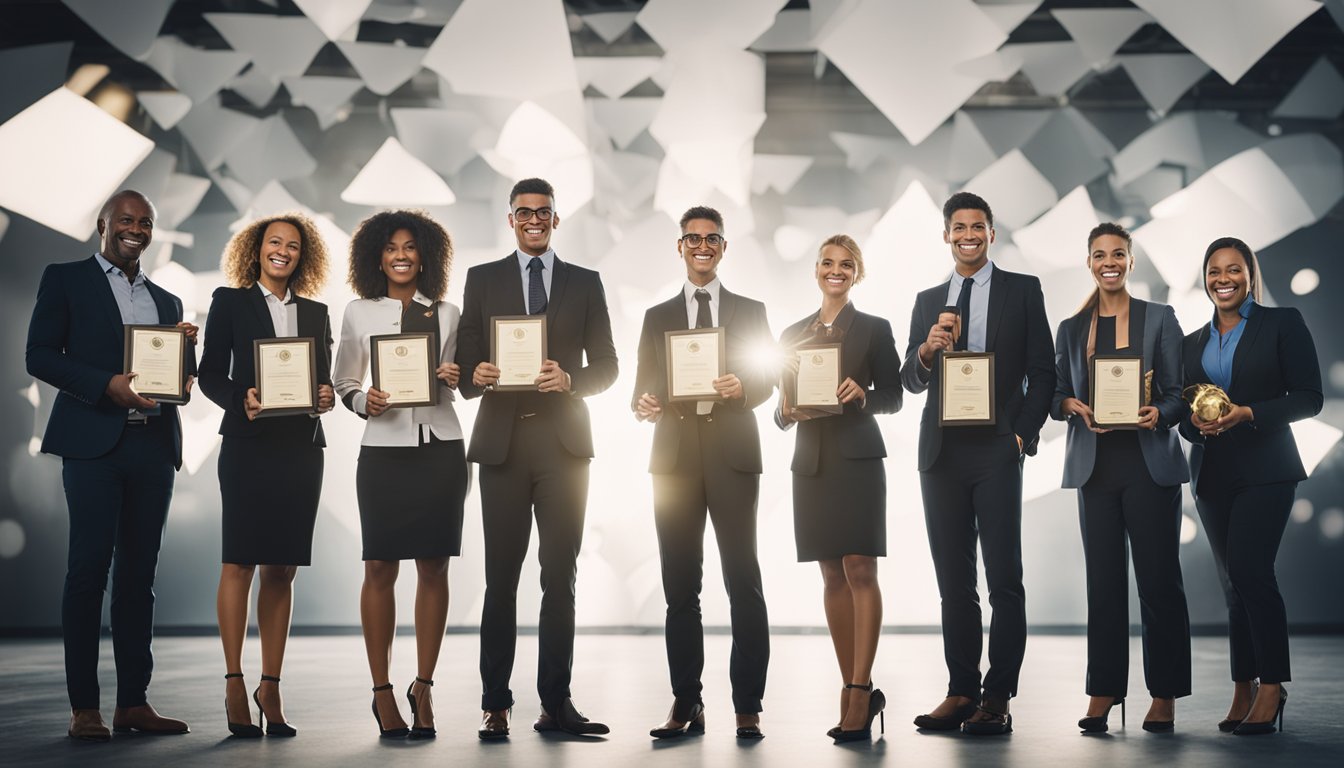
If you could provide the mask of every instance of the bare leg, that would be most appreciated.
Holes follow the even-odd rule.
[[[224,563],[221,568],[220,579],[217,592],[217,619],[226,665],[226,673],[242,673],[241,656],[247,627],[250,592],[255,566]],[[242,724],[252,722],[246,684],[242,678],[231,678],[226,680],[226,699],[227,721]]]
[[[862,685],[869,685],[882,623],[882,599],[877,577],[877,564],[875,556],[847,555],[843,559],[843,568],[853,606],[853,643],[851,676],[847,682]],[[867,723],[871,690],[849,689],[849,703],[842,726],[843,730],[859,730]]]
[[[823,599],[826,618],[841,674],[842,685],[851,681],[854,667],[854,617],[855,607],[841,558],[818,561],[823,579]],[[841,704],[839,723],[842,723],[847,712],[850,691],[842,687],[840,700]]]
[[[449,603],[448,558],[417,559],[417,587],[415,603],[415,622],[417,653],[417,674],[419,678],[432,681],[445,632]],[[416,725],[430,728],[434,726],[431,691],[429,686],[414,682],[411,689],[417,703]]]
[[[1175,699],[1154,697],[1149,709],[1144,721],[1155,722],[1175,721]]]
[[[258,594],[258,624],[261,643],[262,661],[262,675],[280,678],[291,621],[293,596],[292,585],[297,573],[297,566],[261,565],[260,570],[260,584]],[[286,723],[278,683],[264,680],[260,684],[258,696],[269,721]]]
[[[1246,719],[1255,696],[1255,681],[1248,680],[1246,681],[1234,681],[1234,695],[1226,719],[1240,721]]]
[[[370,561],[365,561],[365,577],[361,593],[361,620],[369,665],[374,686],[380,686],[388,683],[392,645],[395,634],[395,585],[400,563],[396,561]],[[393,691],[389,690],[374,695],[383,729],[405,728],[406,724],[399,711]]]
[[[1282,685],[1278,683],[1268,683],[1261,681],[1256,693],[1253,703],[1243,722],[1259,723],[1268,722],[1274,719],[1277,715]]]

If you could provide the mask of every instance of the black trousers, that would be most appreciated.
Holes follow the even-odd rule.
[[[700,700],[704,662],[703,631],[700,603],[704,538],[707,518],[712,520],[731,608],[732,643],[730,672],[735,712],[752,715],[761,712],[769,657],[769,627],[756,546],[756,528],[759,475],[733,470],[722,453],[721,422],[710,416],[687,416],[682,423],[678,472],[653,475],[655,523],[659,542],[663,587],[667,604],[665,639],[673,694],[678,698]],[[663,418],[676,418],[671,412]]]
[[[1088,606],[1086,693],[1091,696],[1126,696],[1129,664],[1129,626],[1127,545],[1131,549],[1140,605],[1144,672],[1147,689],[1154,698],[1186,697],[1191,691],[1191,654],[1188,612],[1179,558],[1179,536],[1182,518],[1180,486],[1160,486],[1154,483],[1146,467],[1135,432],[1116,432],[1099,436],[1093,474],[1078,492],[1080,525],[1084,549]]]
[[[1014,435],[995,435],[990,427],[945,428],[939,457],[931,469],[921,472],[921,486],[929,541],[940,595],[945,660],[949,670],[948,695],[980,699],[982,687],[985,695],[1008,699],[1016,693],[1026,640],[1025,595],[1022,578],[1021,533],[1022,461]],[[982,551],[992,613],[989,644],[989,670],[981,680],[980,665],[983,627],[977,585],[977,537]]]
[[[1214,482],[1209,477],[1201,486],[1196,502],[1202,523],[1209,539],[1228,608],[1231,670],[1232,680],[1278,683],[1290,681],[1289,645],[1286,612],[1275,574],[1274,564],[1295,496],[1296,482],[1241,487],[1234,482]]]
[[[523,561],[527,551],[534,514],[538,531],[542,597],[539,619],[539,650],[537,688],[543,708],[552,714],[563,700],[569,697],[574,643],[576,562],[581,547],[589,479],[589,459],[572,456],[560,443],[553,420],[545,412],[514,421],[509,454],[504,464],[480,466],[485,552],[486,588],[481,625],[480,669],[483,687],[482,710],[508,709],[514,702],[510,682],[515,656],[517,627],[516,596]]]
[[[99,709],[100,691],[97,671],[103,599],[111,571],[111,625],[117,677],[117,707],[132,707],[144,704],[154,665],[151,644],[155,594],[153,588],[159,551],[174,484],[173,424],[161,416],[143,424],[127,426],[118,444],[107,454],[95,459],[63,459],[63,480],[70,520],[68,559],[62,604],[62,621],[68,694],[72,709]]]

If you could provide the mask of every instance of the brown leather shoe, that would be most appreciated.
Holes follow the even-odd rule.
[[[119,707],[114,711],[113,730],[119,733],[125,733],[133,731],[154,735],[163,735],[184,734],[189,732],[189,727],[184,721],[159,715],[149,703],[137,706],[125,708]]]
[[[68,730],[68,736],[73,739],[105,742],[111,740],[111,733],[101,716],[100,710],[95,709],[73,709]]]
[[[510,709],[490,710],[483,711],[481,724],[478,730],[478,737],[482,740],[495,740],[509,737],[509,721]]]

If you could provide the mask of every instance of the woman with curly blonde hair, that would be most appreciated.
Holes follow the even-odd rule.
[[[328,265],[326,248],[312,221],[301,214],[285,214],[256,220],[234,235],[225,250],[221,267],[231,286],[215,290],[206,325],[206,344],[198,370],[202,392],[225,411],[219,431],[223,438],[217,464],[222,500],[222,567],[217,597],[217,614],[226,663],[226,717],[231,734],[242,737],[270,736],[293,736],[297,731],[286,722],[278,686],[292,610],[292,585],[299,565],[310,565],[313,533],[322,483],[324,435],[318,415],[334,407],[330,370],[332,338],[326,305],[310,299],[326,281]],[[275,337],[311,338],[319,392],[314,412],[266,417],[258,393],[252,342]],[[259,566],[260,582],[257,605],[262,661],[261,685],[252,693],[261,725],[253,725],[241,668],[242,648],[246,632],[251,584]]]

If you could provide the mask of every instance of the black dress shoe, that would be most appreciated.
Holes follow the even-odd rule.
[[[540,732],[560,730],[575,735],[587,736],[608,734],[610,730],[608,726],[599,722],[591,721],[578,711],[574,705],[571,698],[565,698],[560,703],[553,714],[543,709],[542,713],[534,724],[534,730]]]
[[[957,707],[950,716],[941,717],[925,714],[916,717],[913,722],[920,730],[949,731],[957,730],[969,718],[975,713],[978,705],[973,701]]]
[[[702,701],[678,698],[674,702],[667,721],[661,725],[650,730],[650,735],[655,738],[663,739],[680,737],[686,735],[704,734],[705,728],[704,707]],[[679,725],[673,726],[674,722]]]
[[[498,740],[507,738],[509,734],[509,716],[512,709],[488,710],[483,712],[481,725],[478,729],[478,736],[480,740]]]
[[[1283,716],[1288,696],[1286,689],[1280,683],[1279,699],[1275,715],[1269,721],[1261,722],[1252,722],[1244,720],[1232,730],[1233,735],[1243,736],[1252,735],[1265,735],[1272,734],[1283,729]]]
[[[1174,731],[1174,720],[1166,720],[1162,721],[1154,720],[1145,720],[1142,725],[1143,730],[1155,733],[1169,733]]]
[[[1098,716],[1086,716],[1078,721],[1078,725],[1082,733],[1103,733],[1108,731],[1108,718],[1111,710],[1118,704],[1121,708],[1121,722],[1123,727],[1125,723],[1125,701],[1123,697],[1113,698],[1105,713]]]

